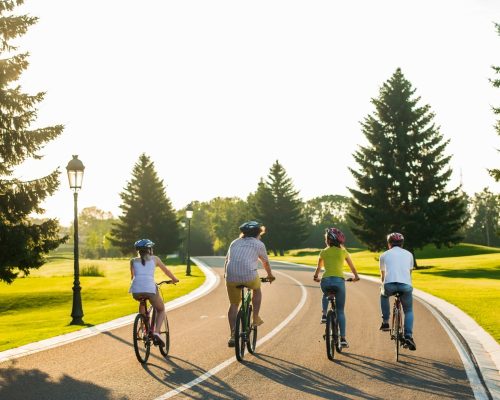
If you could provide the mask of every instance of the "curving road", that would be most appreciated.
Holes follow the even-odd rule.
[[[246,355],[244,363],[234,362],[234,350],[227,347],[227,301],[223,280],[210,294],[168,313],[172,331],[170,357],[166,361],[154,348],[147,365],[141,366],[135,358],[131,340],[131,325],[82,340],[0,364],[0,399],[51,399],[165,399],[170,397],[196,399],[388,399],[474,399],[473,394],[458,353],[441,326],[422,304],[415,302],[415,338],[418,348],[414,353],[404,349],[401,363],[394,362],[393,344],[386,333],[379,332],[378,285],[367,281],[348,283],[346,312],[350,347],[333,362],[327,360],[323,338],[324,326],[320,324],[320,289],[313,280],[311,268],[272,263],[278,279],[271,285],[263,286],[264,297],[261,314],[266,323],[259,328],[260,343],[255,356]],[[222,276],[223,257],[202,257],[202,261],[213,267],[215,272]]]

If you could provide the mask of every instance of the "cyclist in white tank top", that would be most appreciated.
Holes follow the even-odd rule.
[[[163,301],[158,291],[154,278],[154,273],[157,266],[175,283],[180,282],[175,276],[162,262],[158,257],[153,255],[153,249],[154,243],[148,239],[142,239],[135,242],[134,246],[138,253],[138,257],[134,258],[130,260],[130,269],[132,282],[129,291],[136,300],[142,297],[146,297],[157,311],[154,330],[154,334],[159,342],[163,343],[159,333],[161,327],[161,323],[165,317],[165,309]],[[140,308],[141,314],[147,311]]]

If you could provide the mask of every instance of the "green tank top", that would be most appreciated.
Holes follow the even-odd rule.
[[[324,267],[325,271],[322,277],[343,277],[343,272],[344,260],[349,254],[346,249],[337,247],[335,246],[331,246],[321,250],[319,257],[324,260]]]

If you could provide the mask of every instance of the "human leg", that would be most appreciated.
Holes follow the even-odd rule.
[[[399,291],[402,293],[401,298],[401,302],[403,307],[404,315],[404,331],[405,337],[412,337],[413,331],[414,316],[413,311],[413,306],[412,289],[413,289],[410,285],[404,284],[399,284]]]

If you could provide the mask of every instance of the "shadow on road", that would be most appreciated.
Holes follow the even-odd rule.
[[[48,400],[85,399],[116,400],[116,397],[112,395],[111,391],[105,388],[101,387],[89,382],[80,381],[76,380],[71,377],[64,375],[57,381],[50,380],[49,375],[37,369],[24,370],[15,367],[14,363],[2,365],[0,369],[0,399],[18,400]]]
[[[440,398],[461,399],[475,399],[471,389],[467,384],[468,381],[464,371],[450,364],[410,354],[404,354],[400,359],[399,363],[393,362],[389,362],[361,355],[345,352],[337,363],[344,367],[366,376],[371,380],[384,382],[385,383],[389,382],[400,388],[406,388],[417,393],[425,394],[435,396]]]
[[[281,385],[287,386],[295,390],[326,399],[353,399],[351,398],[381,400],[384,398],[368,394],[359,388],[350,385],[345,382],[338,381],[316,371],[307,368],[302,365],[297,364],[278,358],[263,354],[256,354],[254,355],[258,362],[245,361],[244,365],[249,369],[260,374],[265,378],[270,379]]]
[[[143,365],[143,369],[152,377],[157,381],[165,385],[165,392],[175,389],[198,378],[207,371],[192,363],[176,357],[170,357],[162,360],[162,364],[166,363],[166,365],[160,365],[152,363],[147,363]],[[182,396],[195,399],[247,399],[249,398],[236,391],[230,386],[216,376],[212,376],[201,383],[182,393]]]

